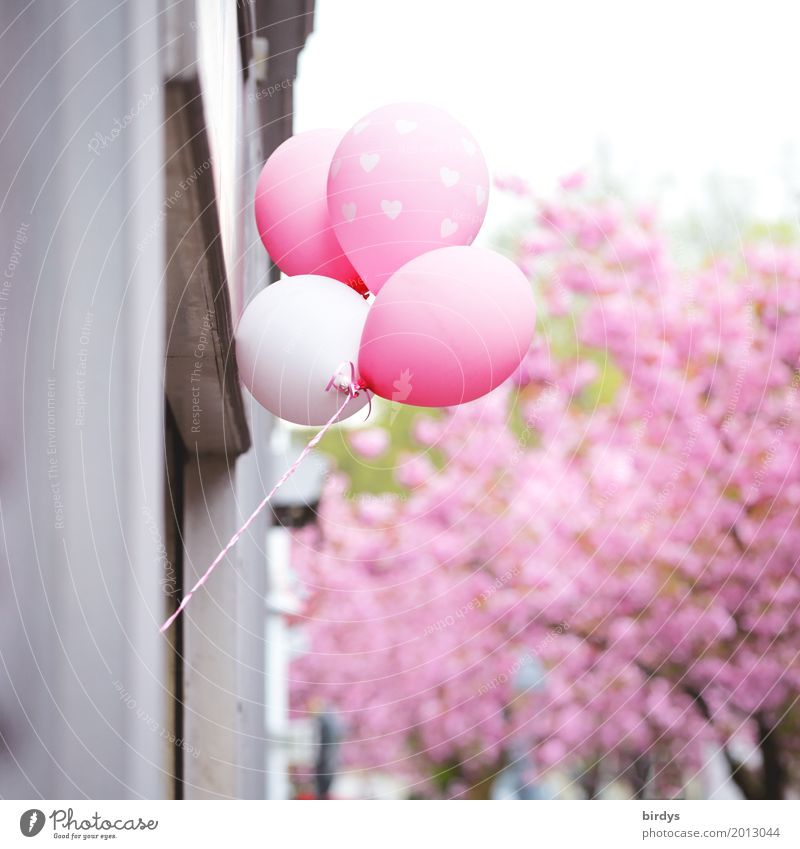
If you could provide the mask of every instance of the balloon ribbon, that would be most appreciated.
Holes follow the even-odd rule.
[[[362,381],[355,381],[355,368],[353,363],[343,363],[334,374],[326,387],[326,392],[335,389],[346,396],[337,410],[307,444],[298,457],[283,474],[241,527],[236,531],[227,544],[220,552],[205,572],[181,601],[178,607],[159,629],[163,634],[178,617],[190,601],[194,593],[204,585],[214,570],[268,503],[284,483],[288,480],[336,421],[349,402],[366,388]],[[343,370],[349,365],[350,379],[346,379]]]

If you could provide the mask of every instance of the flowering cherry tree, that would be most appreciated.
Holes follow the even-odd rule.
[[[306,593],[302,623],[309,649],[292,666],[292,698],[298,712],[320,698],[339,712],[347,729],[346,762],[405,775],[411,794],[483,796],[500,770],[516,768],[524,780],[567,775],[568,791],[597,795],[609,781],[626,782],[637,797],[701,794],[700,775],[712,755],[726,764],[732,779],[747,798],[780,798],[799,783],[800,577],[800,250],[757,240],[687,270],[671,258],[670,244],[654,212],[591,193],[576,175],[547,203],[531,198],[532,219],[512,251],[536,290],[542,317],[536,341],[516,376],[488,398],[439,414],[394,406],[377,425],[345,436],[348,451],[325,493],[318,523],[295,540],[295,563]],[[383,492],[360,492],[351,481],[378,480]]]

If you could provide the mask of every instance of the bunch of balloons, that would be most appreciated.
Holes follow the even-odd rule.
[[[301,425],[323,425],[206,570],[160,629],[166,632],[254,520],[335,421],[360,409],[375,395],[395,402],[423,406],[450,406],[474,400],[499,385],[518,367],[532,340],[535,323],[534,299],[527,279],[515,264],[495,252],[470,246],[483,223],[488,195],[488,172],[482,155],[471,133],[442,110],[425,104],[398,104],[381,108],[365,116],[347,132],[323,129],[293,136],[277,149],[266,162],[258,182],[255,201],[256,222],[265,248],[286,277],[262,290],[248,305],[236,329],[237,359],[242,380],[258,402],[279,417]]]
[[[367,403],[371,393],[398,403],[437,407],[466,403],[494,389],[515,370],[530,345],[535,325],[535,305],[528,280],[513,262],[494,252],[470,246],[484,221],[489,186],[488,169],[474,137],[459,123],[439,108],[421,104],[395,104],[372,111],[346,132],[322,128],[287,139],[268,159],[259,178],[255,200],[256,221],[265,248],[286,277],[263,290],[248,304],[237,329],[237,356],[242,380],[258,402],[282,418],[302,425],[320,425],[334,419],[343,399],[331,386],[351,396],[339,417],[349,416]]]

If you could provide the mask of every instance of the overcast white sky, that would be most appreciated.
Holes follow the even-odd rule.
[[[660,187],[670,205],[693,205],[708,174],[721,173],[734,185],[754,187],[754,213],[770,215],[788,204],[787,180],[800,187],[800,115],[797,66],[800,2],[757,2],[593,0],[460,0],[317,0],[315,31],[302,55],[296,94],[296,130],[327,126],[348,127],[373,107],[401,100],[424,100],[441,105],[465,123],[478,138],[493,174],[518,173],[546,192],[561,175],[598,160],[598,149],[609,150],[613,169],[636,193],[648,195]],[[495,195],[485,233],[500,226],[510,208]]]

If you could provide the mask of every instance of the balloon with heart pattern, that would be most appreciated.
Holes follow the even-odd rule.
[[[477,143],[467,129],[439,107],[414,102],[389,105],[369,113],[347,132],[333,155],[327,182],[329,216],[337,239],[370,291],[377,294],[392,274],[411,259],[436,248],[471,244],[483,223],[488,195],[488,170]]]

